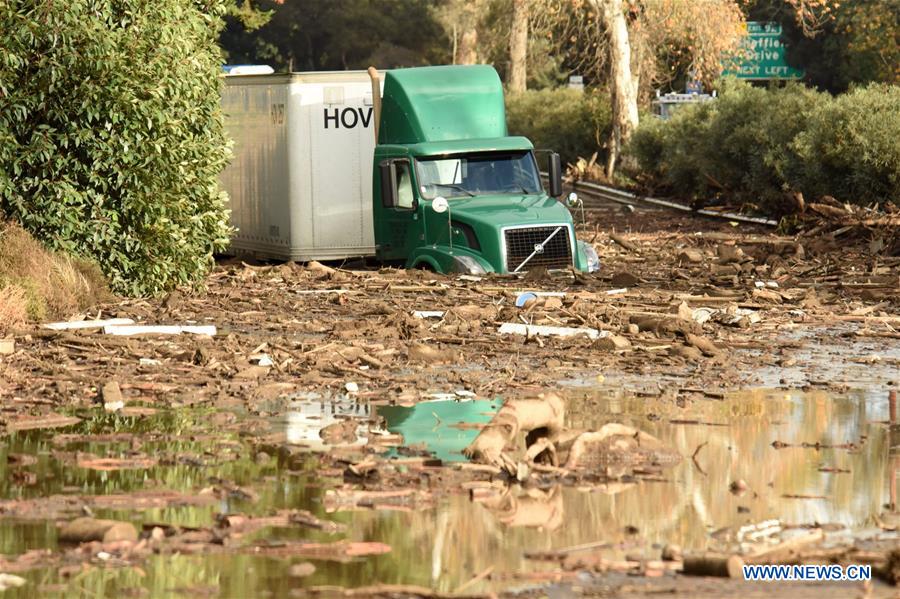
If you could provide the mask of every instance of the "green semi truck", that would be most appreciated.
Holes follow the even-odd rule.
[[[224,187],[231,197],[234,251],[290,260],[335,259],[372,255],[382,261],[444,273],[514,273],[536,268],[596,271],[600,265],[593,247],[576,239],[570,210],[556,198],[562,195],[560,157],[546,151],[549,190],[543,190],[535,149],[527,138],[507,135],[502,85],[496,71],[488,65],[423,67],[385,71],[227,76],[223,102],[228,130],[235,141],[235,158],[223,174]]]

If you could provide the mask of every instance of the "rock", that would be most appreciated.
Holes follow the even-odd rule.
[[[626,272],[621,272],[614,274],[609,283],[615,288],[628,287],[633,287],[639,284],[641,280],[633,274]]]
[[[336,272],[334,268],[329,267],[317,261],[309,261],[305,266],[307,270],[320,273],[331,274]]]
[[[733,245],[720,244],[717,248],[718,262],[721,264],[727,264],[740,263],[745,261],[745,255],[742,249]]]
[[[233,378],[240,380],[256,380],[266,375],[270,368],[265,366],[253,365],[236,373]]]
[[[0,355],[8,355],[14,353],[15,349],[15,340],[11,338],[7,339],[0,339]]]
[[[611,334],[597,340],[594,344],[594,346],[600,349],[608,350],[612,351],[625,349],[631,347],[631,342],[626,338],[619,335]]]
[[[690,248],[682,251],[678,256],[678,261],[683,264],[686,263],[703,263],[703,255],[700,251],[696,249]]]
[[[327,444],[332,445],[356,442],[358,423],[350,419],[345,420],[340,420],[322,428],[319,432],[320,438]]]
[[[316,568],[311,562],[304,562],[291,565],[288,572],[289,576],[295,578],[303,578],[311,575],[316,572]]]
[[[730,492],[735,495],[740,496],[744,494],[748,488],[747,484],[744,480],[740,479],[731,482],[729,486]]]
[[[669,355],[680,357],[694,361],[698,361],[702,359],[703,355],[701,351],[695,347],[684,345],[674,345],[669,351]]]
[[[151,531],[150,535],[150,539],[154,541],[159,542],[164,540],[166,535],[164,529],[156,525]]]
[[[563,307],[562,299],[559,297],[551,296],[545,298],[543,303],[545,309],[552,310],[557,310]]]
[[[624,331],[632,335],[636,335],[640,332],[640,328],[637,324],[631,323],[624,327]]]
[[[751,296],[755,299],[763,301],[780,304],[783,302],[783,298],[781,294],[775,291],[768,289],[754,289]]]
[[[105,411],[114,411],[121,410],[124,406],[124,400],[119,385],[116,381],[111,381],[102,386],[101,395]]]
[[[136,529],[132,523],[109,520],[104,520],[87,517],[82,517],[63,524],[58,533],[59,540],[63,542],[81,543],[95,541],[99,541],[105,543],[117,541],[137,541],[138,535]]]
[[[409,360],[413,361],[434,363],[447,362],[451,362],[455,360],[455,352],[440,349],[423,343],[411,343],[408,350],[408,356]]]
[[[713,356],[719,354],[721,351],[712,341],[705,337],[689,333],[685,335],[686,342],[697,348],[704,354],[708,356]]]
[[[681,561],[683,557],[683,551],[680,545],[674,544],[668,544],[663,547],[661,555],[661,559],[665,561]]]
[[[677,314],[679,319],[687,321],[693,321],[693,311],[686,302],[682,301],[677,310]]]

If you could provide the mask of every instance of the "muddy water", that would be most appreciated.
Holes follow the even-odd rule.
[[[155,487],[194,493],[220,478],[254,490],[258,499],[225,499],[211,506],[130,511],[95,510],[95,516],[129,520],[136,524],[169,523],[190,526],[211,525],[217,513],[267,514],[279,508],[307,509],[319,516],[348,524],[348,532],[337,536],[304,529],[268,529],[247,538],[334,540],[341,537],[389,543],[391,553],[346,563],[315,561],[316,573],[303,579],[289,577],[291,561],[236,554],[152,557],[139,568],[106,568],[100,561],[67,578],[50,569],[29,571],[27,586],[5,594],[24,597],[37,594],[67,596],[283,596],[310,584],[356,586],[375,582],[419,584],[450,592],[489,566],[494,566],[494,584],[517,573],[557,566],[525,558],[527,553],[602,541],[610,558],[628,555],[657,556],[662,543],[677,543],[687,548],[734,546],[740,527],[775,519],[781,526],[833,522],[854,531],[870,528],[896,488],[890,472],[900,468],[900,457],[890,455],[887,394],[842,394],[753,391],[731,395],[725,401],[703,400],[681,408],[675,402],[579,390],[570,394],[570,426],[592,428],[614,420],[639,427],[675,446],[685,459],[654,482],[612,484],[602,488],[510,489],[507,497],[493,505],[471,502],[466,494],[454,496],[431,509],[418,511],[363,511],[327,513],[320,498],[335,479],[318,480],[314,457],[289,472],[277,458],[255,455],[246,443],[247,431],[231,424],[218,425],[212,412],[187,411],[142,418],[95,417],[69,429],[15,434],[0,449],[0,495],[5,499],[37,497],[53,494],[111,494]],[[285,415],[264,419],[276,431],[301,438],[336,412],[364,417],[370,415],[366,406],[299,403]],[[53,522],[1,520],[0,553],[12,555],[39,548],[57,548]],[[74,452],[121,456],[132,452],[159,457],[159,464],[150,468],[99,472],[76,467]],[[435,419],[431,434],[449,456],[472,432],[445,426],[446,413],[430,409]],[[416,419],[400,410],[383,410],[388,430],[408,429]],[[470,419],[485,419],[494,402],[468,408]],[[102,443],[57,435],[112,434],[118,435]],[[786,444],[853,445],[842,448],[773,447],[774,441]],[[747,490],[739,496],[729,489],[739,480]]]

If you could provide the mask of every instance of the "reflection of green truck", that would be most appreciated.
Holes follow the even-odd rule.
[[[289,259],[323,259],[374,254],[379,259],[442,272],[516,272],[533,268],[594,270],[599,266],[593,248],[575,239],[573,221],[567,208],[553,197],[561,194],[559,158],[549,154],[549,196],[542,188],[532,144],[527,138],[507,136],[502,86],[496,72],[489,66],[440,66],[386,71],[382,89],[375,69],[366,94],[361,73],[306,74],[227,77],[223,103],[230,133],[236,139],[235,159],[222,177],[232,200],[232,221],[238,231],[232,242],[234,249]],[[364,130],[375,127],[377,142]]]

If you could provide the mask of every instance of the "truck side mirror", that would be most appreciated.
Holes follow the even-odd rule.
[[[382,204],[386,207],[395,207],[397,204],[397,196],[396,191],[397,187],[394,182],[395,172],[391,161],[384,161],[379,164]]]
[[[562,184],[561,161],[558,153],[553,152],[549,156],[548,178],[549,180],[549,195],[553,197],[558,197],[562,195]]]

